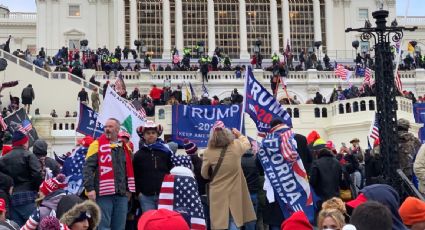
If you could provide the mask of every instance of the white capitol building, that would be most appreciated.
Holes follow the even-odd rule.
[[[37,13],[8,12],[7,7],[0,7],[0,41],[5,41],[9,34],[13,35],[11,50],[28,48],[35,51],[44,46],[51,55],[63,46],[79,45],[79,41],[87,39],[91,48],[107,46],[110,50],[117,46],[134,48],[133,40],[141,39],[158,60],[169,63],[172,46],[178,49],[195,46],[201,40],[205,42],[206,50],[210,53],[217,47],[221,47],[225,53],[242,62],[246,62],[252,52],[253,42],[260,37],[263,51],[266,56],[283,50],[288,40],[295,51],[309,48],[314,41],[323,41],[322,52],[327,52],[332,59],[348,60],[355,54],[350,42],[360,39],[357,33],[344,33],[346,27],[363,27],[365,18],[370,18],[380,1],[368,0],[243,0],[236,1],[188,0],[137,1],[99,0],[77,0],[73,1],[51,0],[37,0]],[[0,74],[5,81],[19,80],[19,86],[1,91],[3,95],[20,95],[22,88],[32,83],[36,97],[32,109],[40,108],[41,116],[32,116],[40,136],[48,140],[58,153],[69,151],[76,136],[74,129],[77,122],[75,118],[52,118],[48,115],[53,107],[60,115],[77,110],[77,93],[83,87],[91,93],[94,85],[69,73],[49,72],[39,68],[6,52],[0,51],[0,56],[8,61],[8,68]],[[287,106],[292,112],[295,131],[305,135],[314,128],[326,139],[331,139],[339,146],[341,142],[347,143],[354,137],[360,138],[363,148],[367,145],[366,138],[376,107],[375,98],[357,98],[324,105],[303,104]],[[309,70],[289,73],[287,84],[290,97],[296,95],[302,103],[318,92],[328,99],[334,87],[340,84],[347,88],[332,72]],[[202,80],[199,72],[153,72],[147,71],[123,73],[129,91],[138,86],[145,95],[153,83],[162,86],[165,79],[171,79],[172,88],[189,81],[200,95]],[[243,79],[238,79],[233,71],[209,72],[207,87],[211,96],[227,97],[235,87],[243,92]],[[425,69],[401,72],[403,87],[417,95],[425,95]],[[416,40],[421,47],[425,42],[425,17],[409,17],[405,20],[398,16],[399,25],[419,26],[418,31],[405,34],[405,41]],[[171,133],[171,107],[157,107],[155,120],[165,125],[165,136]],[[398,97],[398,116],[414,122],[411,101]],[[270,88],[270,71],[255,71],[256,77],[266,88]],[[390,20],[395,17],[395,0],[386,0],[383,7],[390,12]],[[104,73],[86,69],[86,76],[96,75],[96,80],[105,83]],[[247,121],[248,134],[255,137],[255,131],[251,121]],[[354,79],[352,83],[359,86],[362,79]],[[418,125],[413,125],[413,132],[417,133]],[[9,100],[5,97],[1,100],[7,105]],[[280,91],[278,98],[286,96]],[[363,43],[362,48],[371,46]]]

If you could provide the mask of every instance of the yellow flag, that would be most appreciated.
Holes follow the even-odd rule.
[[[186,91],[186,102],[189,103],[191,97],[190,92],[187,86],[188,85],[185,85]]]

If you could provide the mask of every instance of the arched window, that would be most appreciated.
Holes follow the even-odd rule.
[[[294,108],[294,118],[299,118],[300,117],[299,110],[298,108]]]
[[[353,112],[358,112],[359,110],[359,104],[357,101],[353,103]]]
[[[316,118],[320,118],[320,108],[316,108],[315,107],[314,112]]]
[[[287,110],[287,113],[292,117],[290,118],[294,117],[292,115],[292,109],[290,108],[285,109]]]
[[[322,108],[322,118],[326,118],[327,116],[327,108]]]
[[[339,114],[344,114],[344,105],[343,104],[339,104]]]
[[[371,111],[375,111],[375,101],[371,100],[369,100],[369,110]]]
[[[63,130],[63,124],[61,123],[59,123],[59,130]]]
[[[350,103],[346,103],[346,113],[351,113],[351,104]]]
[[[360,110],[362,111],[366,111],[366,105],[365,101],[362,100],[360,103]]]

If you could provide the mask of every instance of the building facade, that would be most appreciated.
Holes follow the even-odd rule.
[[[333,57],[349,57],[353,52],[351,45],[352,40],[358,39],[358,35],[344,32],[345,28],[363,26],[365,19],[372,19],[371,13],[379,7],[381,0],[142,0],[37,0],[37,46],[49,49],[57,49],[63,46],[78,47],[78,40],[87,39],[90,47],[96,48],[105,46],[111,49],[117,46],[134,48],[134,40],[141,40],[154,58],[170,58],[171,50],[175,47],[181,52],[185,46],[192,48],[203,42],[206,53],[212,54],[217,46],[226,54],[235,59],[248,59],[253,52],[254,44],[257,40],[261,40],[261,52],[266,58],[275,53],[282,53],[288,44],[295,53],[311,50],[315,41],[322,41],[321,50]],[[395,18],[395,0],[384,0],[384,9],[390,10],[390,18]],[[365,47],[369,44],[361,44]]]

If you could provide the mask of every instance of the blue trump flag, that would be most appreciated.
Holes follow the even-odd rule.
[[[290,128],[284,124],[273,127],[263,140],[262,145],[257,155],[263,167],[266,181],[272,188],[269,187],[267,193],[272,192],[274,199],[279,205],[285,219],[289,218],[294,212],[303,211],[312,223],[314,219],[314,209],[313,194],[309,184],[308,177],[303,165],[302,161],[296,150],[297,143],[294,138],[294,134]]]
[[[273,118],[280,118],[287,126],[292,127],[292,121],[290,116],[285,109],[255,78],[252,71],[251,67],[248,67],[246,75],[245,86],[245,112],[248,113],[255,123],[257,128],[258,132],[264,136],[270,129],[270,123]]]
[[[239,128],[239,124],[241,117],[241,105],[230,105],[206,106],[196,105],[192,106],[184,105],[174,105],[172,108],[172,140],[181,145],[186,138],[200,147],[206,147],[208,142],[210,130],[217,120],[221,120],[227,128]]]
[[[416,104],[413,104],[415,123],[425,124],[425,103],[415,103]],[[421,127],[419,130],[419,134],[418,135],[421,142],[423,145],[425,142],[425,127]]]
[[[100,137],[104,130],[103,131],[103,126],[101,123],[97,122],[98,113],[93,110],[89,107],[81,103],[80,104],[80,109],[78,127],[77,125],[76,131],[80,133],[85,135],[92,136],[96,139],[96,138]]]

